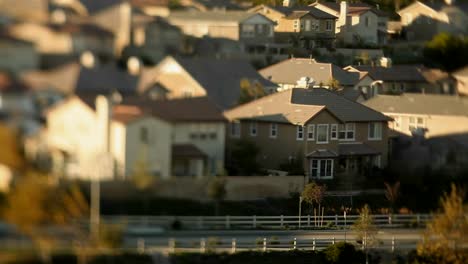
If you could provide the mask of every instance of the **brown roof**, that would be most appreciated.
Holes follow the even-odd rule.
[[[333,151],[329,150],[325,150],[319,149],[311,152],[306,155],[307,157],[318,158],[325,158],[338,157],[338,154]]]
[[[115,121],[125,124],[127,124],[137,120],[145,116],[145,114],[142,110],[142,109],[136,106],[124,105],[118,105],[114,107],[113,108],[112,115],[112,119]]]
[[[225,122],[226,120],[222,114],[221,110],[207,97],[199,97],[168,100],[152,100],[141,97],[125,97],[123,103],[123,104],[141,107],[143,111],[170,122]]]
[[[206,158],[207,156],[205,153],[192,144],[175,144],[173,145],[172,146],[172,156],[175,157],[186,157],[184,158],[193,157]]]

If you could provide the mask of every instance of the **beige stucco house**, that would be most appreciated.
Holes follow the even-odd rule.
[[[266,169],[278,169],[279,165],[296,160],[303,161],[303,168],[307,176],[316,179],[331,179],[354,175],[362,175],[374,166],[379,168],[387,166],[388,152],[388,132],[387,123],[390,119],[382,114],[369,108],[338,95],[326,89],[300,89],[296,88],[267,96],[225,112],[225,116],[229,119],[230,123],[228,139],[228,151],[240,139],[249,140],[255,143],[261,151],[256,160]]]
[[[293,39],[296,38],[300,39],[302,47],[309,48],[320,47],[325,46],[329,47],[333,45],[335,38],[335,20],[338,18],[314,7],[274,6],[264,5],[260,5],[249,10],[249,12],[255,12],[263,15],[276,22],[276,24],[274,28],[276,41],[283,42],[289,42]]]
[[[442,32],[446,32],[456,34],[468,34],[468,8],[465,3],[453,0],[446,0],[445,2],[441,1],[434,1],[426,2],[416,1],[410,5],[402,9],[398,13],[401,18],[401,24],[407,40],[416,41],[424,41],[432,39],[434,35]]]
[[[367,44],[382,45],[386,43],[386,34],[388,18],[384,12],[364,3],[349,3],[346,1],[341,1],[341,3],[327,2],[318,2],[318,1],[310,5],[327,13],[338,17],[336,24],[336,28],[337,40],[343,44]]]
[[[394,131],[409,136],[415,133],[423,134],[426,138],[439,137],[454,134],[464,134],[468,133],[468,99],[457,96],[426,94],[412,94],[408,93],[397,96],[387,95],[379,95],[363,103],[369,107],[392,117],[395,120],[389,124]]]

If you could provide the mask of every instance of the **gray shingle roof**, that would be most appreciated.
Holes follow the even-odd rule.
[[[111,7],[119,4],[125,1],[126,0],[79,0],[83,5],[86,9],[89,14],[92,14],[97,13]]]
[[[326,109],[343,122],[389,121],[389,118],[380,113],[362,105],[349,100],[328,90],[320,88],[312,89],[305,89],[297,88],[273,94],[260,99],[237,107],[224,113],[229,120],[240,119],[251,119],[261,121],[277,122],[304,125],[309,120],[321,111]]]
[[[384,113],[395,113],[416,114],[439,115],[449,115],[468,116],[468,98],[446,95],[422,94],[408,94],[410,93],[398,96],[384,95],[378,95],[363,103],[369,107]]]
[[[369,76],[375,80],[389,81],[402,82],[426,82],[426,78],[423,76],[422,72],[424,68],[420,66],[410,65],[394,65],[390,67],[385,67],[365,65],[360,65],[352,67],[362,72],[368,72]]]
[[[338,151],[340,156],[347,156],[366,155],[375,155],[380,154],[380,152],[367,145],[363,143],[361,144],[339,144],[338,147]]]
[[[300,58],[291,58],[260,70],[259,73],[266,78],[276,83],[280,83],[295,84],[302,77],[309,77],[313,79],[317,85],[320,83],[327,84],[332,78],[338,80],[341,85],[352,86],[356,84],[359,80],[359,73],[348,72],[335,65],[328,63],[319,63],[312,59]]]
[[[264,87],[277,87],[277,85],[265,79],[252,67],[250,63],[244,60],[207,58],[174,58],[206,91],[208,96],[220,107],[224,109],[228,109],[238,104],[240,93],[240,83],[242,79],[247,79],[251,81],[257,81]]]

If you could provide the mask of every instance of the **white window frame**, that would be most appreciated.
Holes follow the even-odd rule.
[[[240,138],[241,132],[241,125],[240,121],[239,121],[235,120],[237,121],[232,121],[230,124],[230,134],[232,138]]]
[[[382,130],[383,126],[381,122],[370,122],[368,125],[368,140],[381,140],[382,138]],[[372,136],[371,137],[371,133],[372,131],[374,135]]]
[[[338,137],[339,141],[354,141],[356,136],[356,124],[354,123],[344,123],[346,124],[342,124],[339,126]],[[353,137],[352,138],[348,138],[348,133],[351,132],[353,133]],[[344,138],[341,138],[340,135],[343,131],[345,134]],[[353,128],[351,130],[350,127],[352,124]],[[341,128],[345,127],[344,128],[344,129]]]
[[[410,116],[408,122],[408,130],[411,131],[415,130],[419,128],[425,128],[426,126],[424,117],[418,116]],[[420,118],[422,119],[422,123],[421,123],[417,120]],[[414,129],[410,129],[413,127],[414,127]],[[413,118],[413,122],[412,120]]]
[[[297,125],[296,128],[296,140],[304,140],[304,133],[305,131],[304,126],[300,125]]]
[[[257,136],[258,132],[258,126],[256,121],[252,121],[251,123],[250,121],[250,136],[255,137]]]
[[[326,20],[325,23],[326,23],[325,28],[326,31],[332,31],[333,27],[332,28],[333,21],[331,20]]]
[[[242,36],[245,37],[251,37],[255,36],[256,26],[255,24],[243,24],[242,27]]]
[[[309,124],[307,127],[307,140],[310,141],[314,141],[315,139],[315,125],[313,124]]]
[[[276,123],[271,123],[270,126],[270,135],[269,133],[270,138],[277,138],[278,136],[278,124]]]
[[[338,124],[331,124],[330,131],[330,139],[333,140],[338,140]],[[335,133],[335,136],[332,134]]]
[[[334,173],[334,160],[332,159],[311,159],[310,162],[309,167],[309,171],[311,178],[318,179],[333,179]],[[326,174],[327,169],[326,171],[327,163],[330,162],[331,164],[331,166],[330,175],[325,175],[322,176],[320,173],[322,164],[322,161],[324,161],[325,169],[325,174]],[[317,161],[317,166],[315,167],[313,166],[314,161]],[[313,173],[314,168],[317,172],[317,173],[315,176]]]
[[[329,124],[318,124],[317,127],[317,134],[316,139],[317,137],[316,142],[318,144],[328,144],[329,142]],[[326,137],[326,141],[320,141],[319,139],[320,135],[319,132],[320,127],[326,127],[326,131],[325,133]]]

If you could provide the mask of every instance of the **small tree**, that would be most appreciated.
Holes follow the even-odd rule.
[[[340,82],[336,79],[332,78],[328,81],[327,86],[328,86],[330,90],[338,90],[340,86]]]
[[[361,210],[359,217],[354,223],[353,228],[357,234],[358,241],[362,241],[362,244],[365,251],[366,257],[366,264],[368,257],[368,249],[374,245],[377,242],[376,237],[377,229],[374,224],[371,214],[371,211],[367,203]]]
[[[207,191],[207,195],[213,200],[215,207],[215,215],[218,216],[219,214],[219,209],[221,201],[225,198],[226,194],[226,188],[225,190],[226,180],[222,177],[214,177],[210,182],[208,185]]]
[[[263,87],[259,82],[255,81],[253,82],[246,78],[242,78],[240,82],[240,89],[239,104],[243,104],[260,98],[266,95],[266,94]]]
[[[453,35],[446,33],[442,33],[435,36],[432,40],[428,42],[424,48],[424,56],[430,60],[434,65],[442,68],[447,71],[452,71],[467,65],[466,57],[468,57],[468,37],[462,36]]]
[[[315,225],[317,225],[316,220],[316,215],[314,208],[314,203],[318,205],[318,215],[320,215],[321,208],[321,204],[326,190],[326,186],[320,185],[313,181],[307,184],[301,194],[302,199],[307,203],[311,205],[311,208],[314,212],[314,221]],[[320,220],[319,219],[319,223],[323,223],[323,213],[324,209],[322,207],[322,216]]]
[[[384,183],[385,185],[385,196],[388,201],[389,200],[391,213],[394,213],[396,201],[398,200],[400,192],[400,182],[398,181],[392,185],[386,182]]]
[[[464,249],[459,247],[468,243],[468,225],[467,210],[463,203],[465,192],[452,183],[451,191],[449,194],[445,193],[441,200],[441,210],[427,226],[424,236],[423,242],[418,245],[417,252],[420,257],[427,263],[456,264],[468,263],[468,252]]]
[[[253,175],[260,170],[260,166],[257,161],[257,157],[260,152],[259,147],[253,142],[248,140],[240,139],[232,144],[231,157],[231,176],[233,172],[237,175],[241,175],[245,176],[249,175]]]

